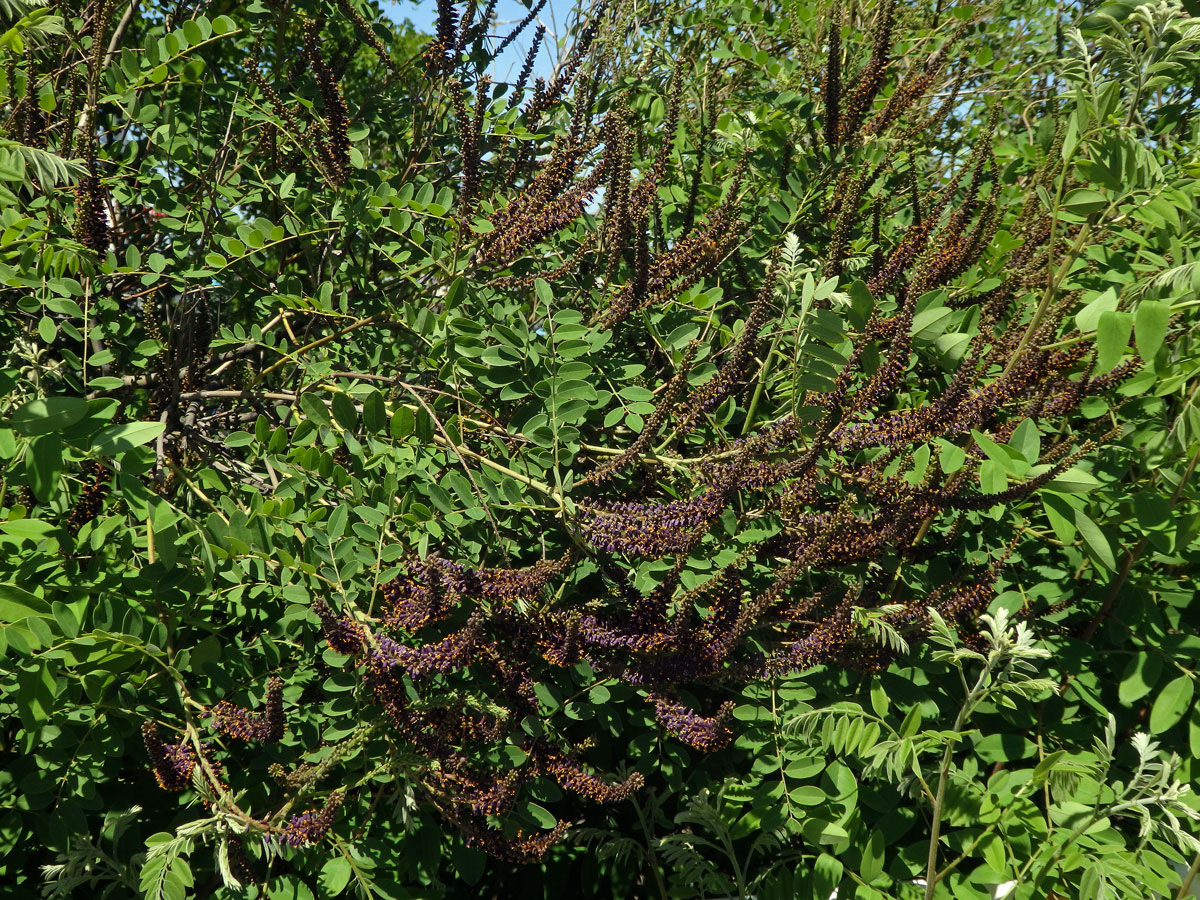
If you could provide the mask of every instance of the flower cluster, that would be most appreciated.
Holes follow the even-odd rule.
[[[467,844],[483,850],[491,856],[515,863],[529,863],[539,861],[549,848],[562,839],[569,826],[561,821],[553,828],[540,834],[531,835],[519,829],[511,839],[495,831],[474,831],[467,834]]]
[[[516,770],[512,770],[489,783],[471,778],[453,775],[443,776],[442,781],[447,783],[453,792],[452,799],[454,803],[467,807],[474,816],[498,816],[510,809],[521,785],[520,773]]]
[[[685,432],[696,426],[703,414],[712,410],[730,394],[738,380],[743,377],[759,343],[759,332],[766,321],[774,297],[775,283],[778,272],[777,260],[778,248],[769,262],[762,286],[748,316],[741,336],[731,347],[728,357],[715,376],[694,392],[681,407],[677,420],[679,429]]]
[[[520,35],[531,22],[535,20],[545,6],[546,0],[538,0],[529,10],[527,14],[510,32],[501,42],[496,51],[496,55],[502,54]],[[485,23],[491,18],[488,14],[482,17]],[[494,7],[494,1],[489,7]]]
[[[492,215],[489,220],[491,228],[479,250],[479,261],[485,265],[508,266],[524,252],[539,241],[562,230],[581,216],[584,207],[604,182],[607,167],[604,159],[578,182],[572,183],[585,157],[592,147],[572,140],[567,135],[559,141],[546,164],[537,175],[528,189]]]
[[[929,91],[939,76],[951,51],[966,31],[966,25],[960,25],[941,46],[927,58],[919,70],[910,74],[891,94],[883,108],[872,117],[863,127],[862,134],[869,137],[880,134],[885,131],[922,97]]]
[[[739,172],[724,199],[709,212],[704,223],[650,262],[644,284],[635,279],[627,282],[614,295],[600,322],[603,327],[614,327],[638,310],[653,306],[691,286],[715,269],[721,260],[736,244],[741,237],[739,210],[741,177]]]
[[[529,77],[535,65],[546,31],[545,26],[539,24],[524,60],[516,82],[512,89],[510,99],[506,111],[510,110],[518,104],[525,91]],[[540,0],[543,4],[545,0]]]
[[[472,619],[466,626],[438,641],[414,647],[406,646],[383,634],[375,635],[376,648],[369,654],[369,664],[374,670],[382,672],[402,667],[413,679],[427,678],[437,674],[444,674],[464,666],[470,661],[472,653],[481,635],[479,619]]]
[[[595,39],[600,24],[606,11],[607,0],[601,0],[591,12],[590,17],[578,34],[566,59],[559,64],[553,78],[543,91],[536,95],[522,111],[529,122],[536,121],[547,111],[560,101],[566,90],[571,86]]]
[[[727,492],[717,487],[709,487],[696,497],[659,504],[626,501],[580,504],[580,525],[583,536],[593,545],[609,553],[624,553],[651,558],[660,558],[672,553],[684,552],[693,545],[696,531],[708,529],[724,507]]]
[[[474,208],[474,202],[479,186],[483,121],[490,95],[490,77],[484,76],[478,81],[474,113],[469,113],[461,83],[456,80],[451,82],[451,93],[460,140],[460,151],[462,158],[462,187],[460,195],[464,215]]]
[[[222,700],[210,710],[212,726],[223,734],[245,741],[255,741],[273,743],[282,739],[285,729],[285,724],[282,709],[282,680],[276,676],[268,680],[263,712],[255,713]]]
[[[681,702],[664,694],[651,693],[648,698],[653,705],[657,721],[680,740],[696,749],[708,751],[718,749],[726,744],[732,736],[730,722],[734,705],[731,701],[723,704],[713,716],[705,717]]]
[[[537,755],[536,759],[541,770],[552,777],[561,787],[586,799],[601,803],[615,803],[629,798],[643,783],[643,777],[638,773],[633,773],[620,782],[613,784],[594,774],[586,771],[578,760],[571,756],[546,750]]]
[[[586,476],[581,483],[602,483],[610,480],[626,466],[638,460],[643,452],[650,448],[687,386],[687,378],[696,355],[699,344],[693,341],[687,347],[675,374],[668,382],[652,413],[644,422],[641,432],[632,444],[618,455]]]
[[[155,777],[160,787],[165,790],[172,791],[182,790],[190,785],[197,761],[195,751],[185,738],[173,746],[169,746],[162,740],[156,723],[147,720],[142,727],[142,735]]]
[[[457,45],[457,33],[458,13],[452,0],[437,0],[436,5],[437,14],[435,35],[424,51],[424,57],[428,74],[433,75],[450,72],[458,61],[454,52]]]
[[[279,830],[279,839],[285,844],[292,847],[300,847],[312,845],[323,839],[331,827],[344,801],[344,792],[339,790],[330,794],[320,809],[312,809],[291,817],[286,825]]]
[[[361,652],[367,635],[363,626],[347,618],[337,617],[323,599],[318,598],[313,601],[313,610],[320,620],[325,638],[330,648],[339,653],[346,655],[353,655]]]
[[[895,22],[895,0],[884,0],[877,12],[870,57],[849,88],[838,119],[837,144],[848,144],[857,140],[863,122],[886,79],[891,55],[892,33]]]
[[[842,57],[841,34],[843,15],[841,0],[836,0],[830,10],[827,46],[826,68],[822,88],[824,107],[823,132],[826,144],[831,147],[836,146],[839,140],[839,128],[842,85]]]
[[[770,677],[776,677],[808,669],[829,659],[841,650],[854,633],[848,614],[840,612],[812,628],[809,634],[793,643],[781,652],[768,658],[765,663],[764,674]]]

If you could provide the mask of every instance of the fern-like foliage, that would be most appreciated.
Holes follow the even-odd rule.
[[[35,46],[43,44],[50,37],[65,34],[65,20],[60,16],[55,15],[42,5],[45,1],[27,2],[20,0],[0,0],[0,23],[9,24],[8,29],[0,33],[0,49],[6,49],[15,54],[24,53],[27,42]],[[4,12],[7,8],[14,11],[11,15]]]
[[[74,183],[86,174],[86,168],[81,160],[67,160],[50,151],[31,147],[9,139],[0,138],[0,182],[18,183],[27,189],[33,187],[34,179],[46,190]]]
[[[183,900],[191,895],[194,881],[189,858],[198,843],[203,844],[226,827],[222,817],[216,816],[185,823],[173,834],[162,832],[151,836],[146,842],[147,850],[140,874],[140,888],[146,900]]]
[[[899,604],[888,604],[883,606],[871,609],[856,607],[852,608],[852,621],[882,646],[899,654],[907,654],[910,646],[896,628],[886,621],[886,617],[901,611],[904,607]]]
[[[1149,294],[1157,294],[1161,296],[1176,296],[1187,293],[1193,293],[1200,289],[1200,260],[1195,260],[1190,262],[1171,267],[1155,274],[1153,277],[1141,280],[1131,287],[1126,292],[1131,299],[1138,299]]]
[[[919,758],[924,754],[940,750],[943,745],[941,732],[918,732],[921,721],[919,707],[915,707],[897,731],[887,720],[850,701],[800,713],[784,723],[783,734],[806,744],[815,745],[823,752],[839,758],[856,757],[863,762],[863,777],[882,779],[901,787],[919,781],[922,771]]]
[[[100,898],[128,896],[129,892],[137,889],[136,859],[123,862],[113,850],[127,829],[137,820],[143,808],[135,805],[127,810],[110,813],[105,817],[103,832],[111,832],[111,848],[106,848],[89,835],[77,835],[69,851],[59,856],[60,862],[42,866],[43,896],[49,898],[64,898],[81,895],[81,889],[86,889],[87,896]]]
[[[0,0],[0,22],[10,22],[20,19],[36,9],[44,7],[48,4],[48,0]]]
[[[619,832],[604,828],[578,827],[571,830],[570,835],[572,842],[580,846],[594,846],[595,857],[600,860],[612,860],[622,867],[640,867],[645,865],[646,849],[642,844],[633,838],[622,836]]]

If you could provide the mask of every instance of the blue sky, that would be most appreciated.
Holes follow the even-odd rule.
[[[548,32],[534,69],[534,75],[547,76],[553,69],[556,54],[551,35],[563,33],[566,17],[573,5],[565,0],[548,0],[538,19],[547,26]],[[430,0],[379,0],[384,13],[398,21],[408,19],[420,32],[433,33],[436,16],[436,2]],[[492,77],[498,80],[515,79],[533,38],[538,20],[535,20],[495,63]],[[502,37],[527,15],[530,6],[517,0],[498,0],[496,9],[499,22],[494,32]],[[467,4],[459,1],[455,6],[461,12]],[[486,0],[480,0],[480,7],[486,6]]]

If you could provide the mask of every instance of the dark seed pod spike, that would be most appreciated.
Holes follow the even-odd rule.
[[[502,54],[519,36],[524,30],[537,16],[545,6],[546,0],[538,0],[538,2],[531,8],[529,12],[507,36],[502,41],[493,53],[493,58]]]
[[[857,141],[862,124],[886,79],[891,56],[892,33],[895,21],[895,0],[882,0],[876,16],[876,23],[873,33],[871,54],[866,64],[852,85],[840,111],[838,143],[845,144]]]
[[[322,98],[322,111],[324,119],[324,135],[318,142],[318,147],[331,182],[336,186],[340,186],[346,182],[350,168],[350,141],[348,135],[349,120],[347,108],[336,79],[320,53],[320,26],[315,20],[306,20],[305,25],[305,50]]]
[[[457,28],[458,22],[458,13],[452,0],[436,0],[437,17],[434,36],[425,50],[426,71],[431,75],[445,74],[454,70],[457,60],[455,52],[458,42]]]
[[[843,17],[841,0],[835,0],[830,13],[830,22],[827,41],[827,61],[823,87],[824,109],[823,128],[826,145],[832,148],[838,144],[840,136],[840,120],[842,64],[841,31]]]
[[[392,74],[396,76],[400,74],[400,68],[392,58],[386,47],[365,17],[356,9],[352,0],[336,0],[338,6],[354,24],[358,33],[376,53],[381,62],[388,67]]]
[[[506,111],[513,109],[520,103],[523,97],[529,77],[534,67],[545,33],[545,26],[539,25],[524,61],[517,80],[512,89]]]

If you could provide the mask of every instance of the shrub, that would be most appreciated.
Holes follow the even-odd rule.
[[[1020,897],[1168,889],[1169,864],[1194,851],[1185,792],[1192,766],[1156,756],[1193,738],[1189,573],[1197,534],[1194,312],[1197,171],[1193,52],[1200,26],[1173,3],[1104,10],[1073,27],[1040,6],[898,5],[643,7],[620,0],[580,9],[555,69],[531,84],[544,29],[493,36],[494,8],[439,2],[435,35],[426,41],[352,0],[214,5],[92,3],[84,12],[7,0],[0,262],[6,300],[0,541],[10,550],[2,577],[7,875],[18,889],[139,891],[158,898],[264,889],[270,895],[450,895],[483,878],[500,893],[523,881],[551,895],[567,878],[619,894],[887,895],[970,896],[1012,880]],[[528,41],[515,84],[501,79],[500,49]],[[1032,35],[1026,60],[1000,57],[1021,28]],[[1139,725],[1146,728],[1123,759],[1115,736]],[[1136,810],[1148,827],[1124,831],[1115,816]],[[1037,657],[1043,678],[1023,681],[1019,664]],[[715,863],[693,825],[718,836]]]

